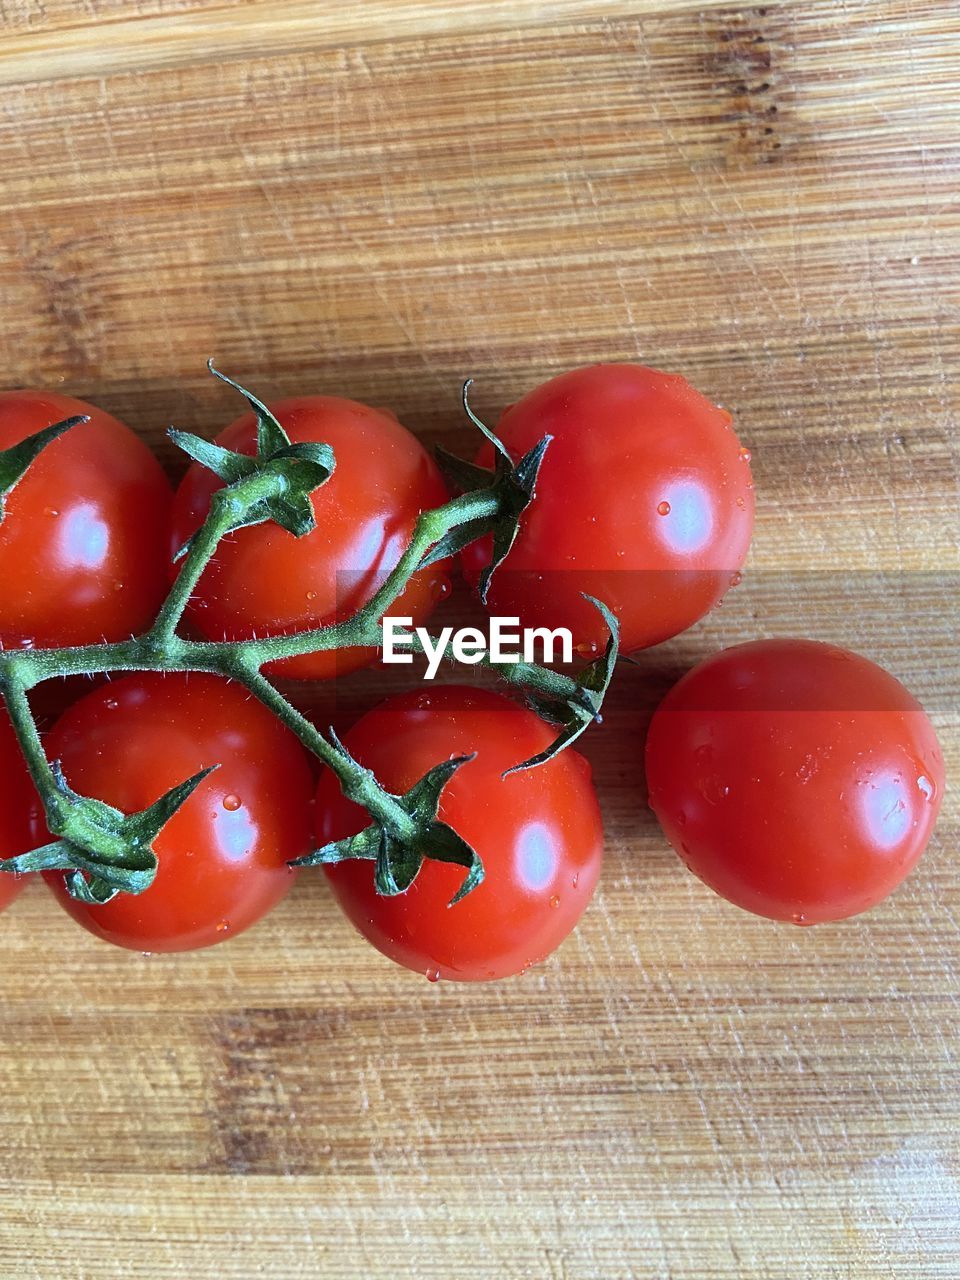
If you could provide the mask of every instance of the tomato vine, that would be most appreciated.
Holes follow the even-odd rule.
[[[331,729],[324,734],[301,713],[264,673],[264,667],[283,658],[380,643],[380,621],[416,572],[489,535],[492,555],[483,577],[484,590],[513,543],[522,514],[533,500],[540,465],[550,440],[545,436],[515,464],[501,442],[470,410],[464,385],[464,407],[496,453],[492,472],[445,456],[442,463],[464,492],[441,507],[423,512],[401,557],[373,596],[348,619],[285,634],[238,640],[213,641],[182,635],[181,626],[189,599],[222,539],[242,527],[272,521],[299,538],[315,528],[311,497],[332,475],[337,461],[327,444],[293,443],[269,408],[250,392],[208,364],[211,372],[245,397],[257,418],[257,447],[254,456],[233,452],[186,432],[170,431],[174,444],[215,473],[225,485],[214,494],[205,521],[179,554],[180,569],[152,625],[143,633],[118,642],[66,647],[24,647],[0,651],[0,689],[20,748],[43,805],[48,828],[55,838],[45,846],[0,861],[3,872],[63,871],[69,893],[82,902],[105,903],[119,893],[140,894],[153,883],[158,863],[152,840],[210,770],[184,780],[143,811],[126,815],[96,797],[75,793],[57,761],[48,760],[28,695],[42,682],[59,677],[130,672],[206,672],[237,681],[281,720],[316,758],[335,774],[345,796],[363,806],[372,821],[360,834],[325,845],[298,861],[302,864],[332,864],[352,857],[374,860],[378,892],[393,896],[409,887],[425,859],[456,863],[465,873],[454,902],[481,883],[484,866],[474,849],[437,815],[442,788],[469,756],[460,756],[436,766],[403,795],[394,795],[352,757]],[[598,716],[618,655],[618,624],[603,602],[592,600],[610,633],[606,651],[574,677],[527,662],[489,664],[559,728],[552,746],[514,768],[536,768],[576,739]],[[48,427],[0,454],[0,508],[40,452],[63,432],[80,428],[87,419],[79,415]]]

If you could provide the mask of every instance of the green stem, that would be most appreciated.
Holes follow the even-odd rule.
[[[372,818],[388,826],[400,836],[411,836],[415,830],[415,823],[394,797],[380,787],[371,771],[363,767],[340,751],[260,673],[237,675],[239,679],[261,703],[270,709],[299,739],[308,749],[337,775],[344,795],[364,807]]]
[[[62,800],[41,740],[37,724],[23,685],[14,675],[8,675],[0,682],[0,686],[10,719],[31,777],[43,804],[49,825],[53,826],[64,817]]]
[[[45,680],[69,675],[144,670],[183,671],[211,671],[230,676],[240,669],[259,671],[265,664],[289,657],[345,647],[378,645],[381,640],[379,622],[392,603],[400,596],[423,557],[444,535],[461,524],[495,514],[497,504],[495,496],[482,492],[461,497],[420,516],[408,546],[376,594],[349,619],[293,634],[238,641],[194,641],[181,638],[175,633],[193,591],[215,551],[225,525],[229,524],[236,508],[214,501],[209,518],[195,537],[182,568],[149,633],[118,643],[55,649],[37,649],[0,653],[0,677],[8,663],[15,660],[25,689]]]
[[[498,498],[487,490],[460,496],[437,509],[422,513],[417,522],[410,542],[394,568],[371,599],[348,619],[339,623],[294,634],[268,637],[254,643],[261,664],[331,648],[378,645],[381,639],[380,622],[389,608],[403,592],[426,553],[451,530],[466,523],[494,515],[498,509]]]
[[[194,536],[182,566],[146,638],[149,645],[163,654],[170,645],[194,590],[223,536],[239,513],[276,488],[275,477],[255,475],[232,486],[218,491],[212,496],[207,518]]]
[[[369,810],[374,819],[392,821],[395,830],[411,826],[409,815],[379,788],[373,776],[342,755],[260,672],[266,663],[298,655],[349,646],[376,645],[380,640],[380,620],[402,592],[427,552],[454,527],[496,514],[497,496],[483,491],[465,495],[419,517],[410,543],[376,594],[349,619],[294,635],[239,641],[192,641],[176,634],[192,593],[224,534],[244,505],[262,498],[265,477],[254,476],[214,495],[207,520],[199,530],[153,627],[146,635],[123,642],[55,650],[35,649],[0,654],[0,677],[15,729],[49,816],[51,807],[62,807],[25,693],[46,678],[124,671],[209,672],[240,680],[298,736],[306,747],[338,774],[345,793]],[[571,677],[528,663],[497,663],[484,659],[507,683],[561,699],[576,696],[577,684]]]

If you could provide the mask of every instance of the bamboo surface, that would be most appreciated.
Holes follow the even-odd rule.
[[[758,527],[745,581],[704,624],[624,670],[589,744],[609,836],[602,887],[577,933],[541,968],[499,986],[432,985],[390,965],[349,930],[319,879],[303,876],[294,894],[254,931],[203,954],[145,958],[95,942],[34,885],[0,921],[0,1274],[24,1280],[301,1280],[452,1280],[955,1280],[960,1274],[960,815],[949,791],[936,837],[910,882],[867,918],[805,931],[752,918],[717,899],[683,870],[646,808],[640,756],[647,717],[672,680],[696,658],[747,637],[796,633],[843,642],[884,663],[925,701],[943,741],[949,778],[960,770],[959,676],[960,12],[954,0],[809,0],[760,6],[662,0],[206,3],[202,0],[0,0],[0,383],[56,387],[100,403],[142,431],[175,469],[161,432],[169,424],[211,433],[236,413],[233,400],[203,369],[207,355],[267,396],[322,389],[389,406],[431,443],[473,449],[457,404],[461,378],[476,377],[476,407],[488,417],[549,374],[596,359],[634,359],[680,372],[734,414],[758,483]],[[310,705],[342,726],[399,681],[377,676],[317,692]]]

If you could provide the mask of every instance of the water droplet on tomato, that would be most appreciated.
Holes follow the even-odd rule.
[[[440,980],[440,973],[438,969],[430,969],[426,971],[425,976],[428,982],[435,983]]]
[[[671,506],[669,502],[665,501],[661,501],[657,507],[658,514],[662,516],[667,516],[671,510]]]
[[[745,509],[746,505],[746,501],[742,496],[738,496],[736,500],[736,504],[739,509]]]
[[[59,510],[55,508],[51,507],[46,507],[43,514],[49,518],[57,518],[60,514]]]
[[[441,601],[449,597],[452,590],[452,585],[449,578],[443,575],[431,581],[430,588],[431,594],[434,600]]]
[[[558,909],[560,905],[560,898],[556,895],[552,895],[549,900],[549,904],[552,909]]]
[[[732,587],[736,587],[740,585],[742,581],[742,574],[738,571],[731,576],[729,585]]]
[[[114,697],[110,697],[106,699],[104,704],[107,709],[113,710],[118,708],[119,704],[118,700]]]
[[[792,919],[792,923],[801,927],[810,925],[811,923],[801,911],[793,914]]]
[[[752,456],[751,451],[745,447],[741,447],[739,451],[739,459],[746,463],[750,463]]]
[[[592,658],[597,656],[600,651],[600,646],[595,642],[583,642],[576,645],[575,649],[578,654],[583,657],[588,657]]]
[[[221,919],[216,926],[216,931],[219,933],[223,933],[229,930],[230,926],[230,922],[226,919]]]
[[[19,646],[24,649],[32,649],[34,646],[34,639],[29,637],[19,640]]]
[[[933,799],[935,792],[935,787],[931,780],[924,775],[920,775],[917,780],[917,787],[928,801]]]
[[[229,794],[223,798],[223,808],[231,812],[237,811],[241,806],[241,801],[239,797],[233,794]]]
[[[308,590],[305,594],[305,598],[309,601],[314,601],[317,597],[317,592],[314,590]]]
[[[573,875],[572,884],[573,888],[576,888],[579,883],[580,875],[581,874],[577,873]]]
[[[815,757],[812,753],[807,753],[801,765],[797,771],[797,776],[800,781],[805,784],[818,772],[819,765]]]

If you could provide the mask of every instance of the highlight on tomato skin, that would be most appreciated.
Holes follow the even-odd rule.
[[[322,442],[332,446],[337,463],[332,477],[311,496],[318,528],[298,539],[272,522],[238,530],[221,543],[195,589],[188,611],[190,621],[205,638],[237,640],[301,631],[341,620],[364,605],[382,584],[406,548],[420,512],[443,505],[450,497],[437,466],[419,441],[390,412],[334,396],[300,396],[269,405],[293,443]],[[193,463],[175,495],[169,545],[171,579],[177,572],[171,558],[204,521],[212,495],[223,484],[210,470]],[[285,659],[266,668],[267,674],[310,680],[330,679],[375,662],[377,649],[349,648]],[[425,621],[449,588],[447,561],[414,574],[391,610],[395,616],[412,616],[415,626]],[[217,445],[253,455],[256,445],[255,415],[246,413],[216,435]]]
[[[567,372],[540,385],[504,412],[494,430],[515,459],[547,435],[552,437],[539,473],[535,499],[522,515],[517,540],[494,578],[486,603],[490,614],[519,617],[523,626],[568,627],[581,654],[596,655],[606,642],[601,619],[583,598],[584,592],[607,603],[621,621],[621,652],[628,653],[659,643],[687,629],[707,613],[737,581],[750,545],[755,504],[749,454],[733,432],[731,415],[702,396],[683,377],[632,364],[598,364]],[[477,541],[461,553],[465,576],[475,584],[490,555],[490,538]],[[477,459],[490,466],[493,453],[487,445]]]
[[[453,756],[476,752],[476,758],[460,768],[441,795],[439,815],[468,841],[484,861],[486,879],[454,906],[449,905],[463,878],[464,868],[427,860],[410,888],[402,896],[384,897],[375,892],[372,861],[345,862],[324,868],[338,902],[359,931],[389,958],[433,980],[485,981],[521,973],[553,952],[578,922],[594,892],[603,859],[603,829],[589,764],[570,747],[545,765],[502,777],[503,771],[547,747],[556,731],[530,711],[500,694],[476,688],[446,686],[391,697],[367,714],[344,736],[345,745],[360,763],[372,769],[384,787],[400,795],[435,765]],[[324,769],[317,793],[317,835],[320,845],[356,833],[369,823],[366,813],[343,797],[333,774]]]
[[[866,658],[833,645],[798,639],[759,640],[724,650],[692,669],[667,695],[653,717],[645,750],[650,803],[669,841],[689,868],[722,897],[756,914],[804,925],[844,919],[870,909],[890,894],[914,868],[933,833],[945,785],[943,756],[933,727],[923,708],[893,676]]]
[[[6,646],[54,647],[123,640],[149,627],[167,591],[167,541],[172,489],[156,457],[133,431],[101,408],[55,392],[37,390],[0,392],[0,449],[6,449],[48,426],[80,414],[90,419],[73,427],[43,449],[9,495],[0,529],[0,641]]]
[[[291,889],[296,873],[286,864],[310,850],[314,778],[307,754],[292,732],[241,686],[216,675],[146,673],[116,679],[84,697],[67,710],[45,739],[49,757],[60,760],[69,784],[82,794],[95,796],[129,814],[147,808],[169,788],[211,765],[218,765],[163,828],[153,843],[159,862],[154,882],[141,895],[121,894],[105,905],[87,905],[69,896],[60,872],[43,874],[64,909],[89,932],[119,946],[145,952],[193,950],[229,940],[265,916]],[[34,845],[50,837],[39,830]]]
[[[35,845],[30,814],[40,803],[32,784],[5,707],[0,701],[0,857],[6,858],[29,852]],[[22,890],[31,876],[0,873],[0,910],[4,910]]]

